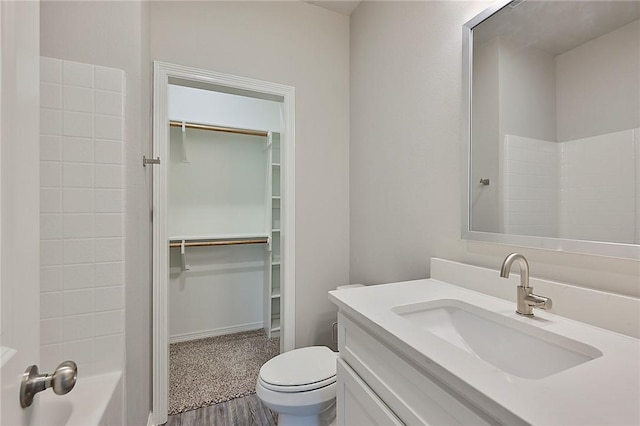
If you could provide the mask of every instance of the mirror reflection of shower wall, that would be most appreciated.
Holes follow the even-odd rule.
[[[473,47],[471,231],[635,244],[640,244],[640,55],[640,2],[592,1],[559,2],[526,1],[508,5],[473,29]],[[479,179],[490,179],[490,185],[481,184]]]
[[[280,200],[279,155],[280,103],[180,86],[170,85],[169,108],[171,118],[167,229],[170,241],[169,300],[170,382],[169,415],[253,392],[259,366],[279,351],[278,331],[280,307],[279,284],[279,212]]]

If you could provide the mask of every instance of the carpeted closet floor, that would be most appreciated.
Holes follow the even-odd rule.
[[[255,393],[255,387],[260,367],[267,361],[278,354],[280,346],[279,338],[268,339],[263,329],[246,332],[172,344],[170,346],[169,409],[167,414],[171,415],[226,401]]]

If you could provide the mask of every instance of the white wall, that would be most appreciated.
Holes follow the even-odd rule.
[[[192,122],[255,130],[281,132],[281,103],[272,101],[200,89],[170,84],[168,92],[169,102],[169,116],[171,120]]]
[[[556,57],[558,141],[572,140],[640,127],[640,80],[637,73],[640,68],[640,20],[626,25],[616,30],[581,45]]]
[[[150,79],[151,75],[148,50],[148,2],[68,2],[42,1],[40,17],[41,55],[120,69],[125,71],[127,97],[125,105],[126,115],[124,122],[125,206],[127,212],[125,220],[125,256],[127,260],[125,275],[125,335],[126,357],[125,393],[126,417],[128,424],[146,424],[150,408],[151,386],[151,324],[150,185],[151,169],[141,167],[142,154],[150,155]]]
[[[350,153],[351,281],[369,284],[429,276],[429,259],[434,256],[497,269],[506,255],[516,248],[502,245],[465,241],[460,238],[461,190],[461,124],[462,119],[461,80],[462,25],[490,4],[486,2],[363,2],[351,17],[351,132]],[[541,250],[517,248],[529,259],[533,276],[640,297],[640,263],[635,261]]]
[[[595,241],[612,241],[629,244],[640,244],[636,239],[638,222],[637,199],[640,195],[640,189],[637,185],[636,177],[640,172],[638,166],[635,136],[637,130],[631,129],[592,137],[562,142],[560,201],[560,236],[564,238],[583,239]]]
[[[347,17],[301,2],[154,2],[150,3],[151,21],[151,55],[152,59],[295,86],[296,93],[296,346],[331,343],[331,324],[335,319],[336,308],[327,300],[327,291],[349,281],[349,187],[344,183],[349,181],[348,163],[349,95],[349,21]]]
[[[170,134],[170,153],[167,224],[169,239],[243,235],[267,235],[266,216],[267,138],[187,128],[184,137],[180,128],[172,127]],[[180,249],[170,249],[171,272],[169,286],[169,334],[171,341],[182,341],[261,328],[263,319],[263,291],[265,276],[266,244],[254,245],[186,248],[186,259],[191,269],[182,272]],[[183,145],[186,149],[188,163],[184,162]],[[260,111],[254,111],[258,122],[261,117]],[[217,123],[227,125],[228,120]],[[251,121],[244,121],[251,127]]]

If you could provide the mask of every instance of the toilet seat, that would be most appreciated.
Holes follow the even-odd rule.
[[[290,351],[279,355],[271,359],[261,367],[258,380],[264,388],[278,392],[290,393],[310,391],[330,385],[336,381],[336,354],[328,348],[323,346],[315,346]]]

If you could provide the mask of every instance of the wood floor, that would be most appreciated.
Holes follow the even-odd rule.
[[[273,413],[266,407],[262,403],[254,393],[244,397],[233,399],[229,401],[169,416],[166,426],[232,426],[247,426],[251,425],[260,426],[272,426],[277,425],[277,415]]]

